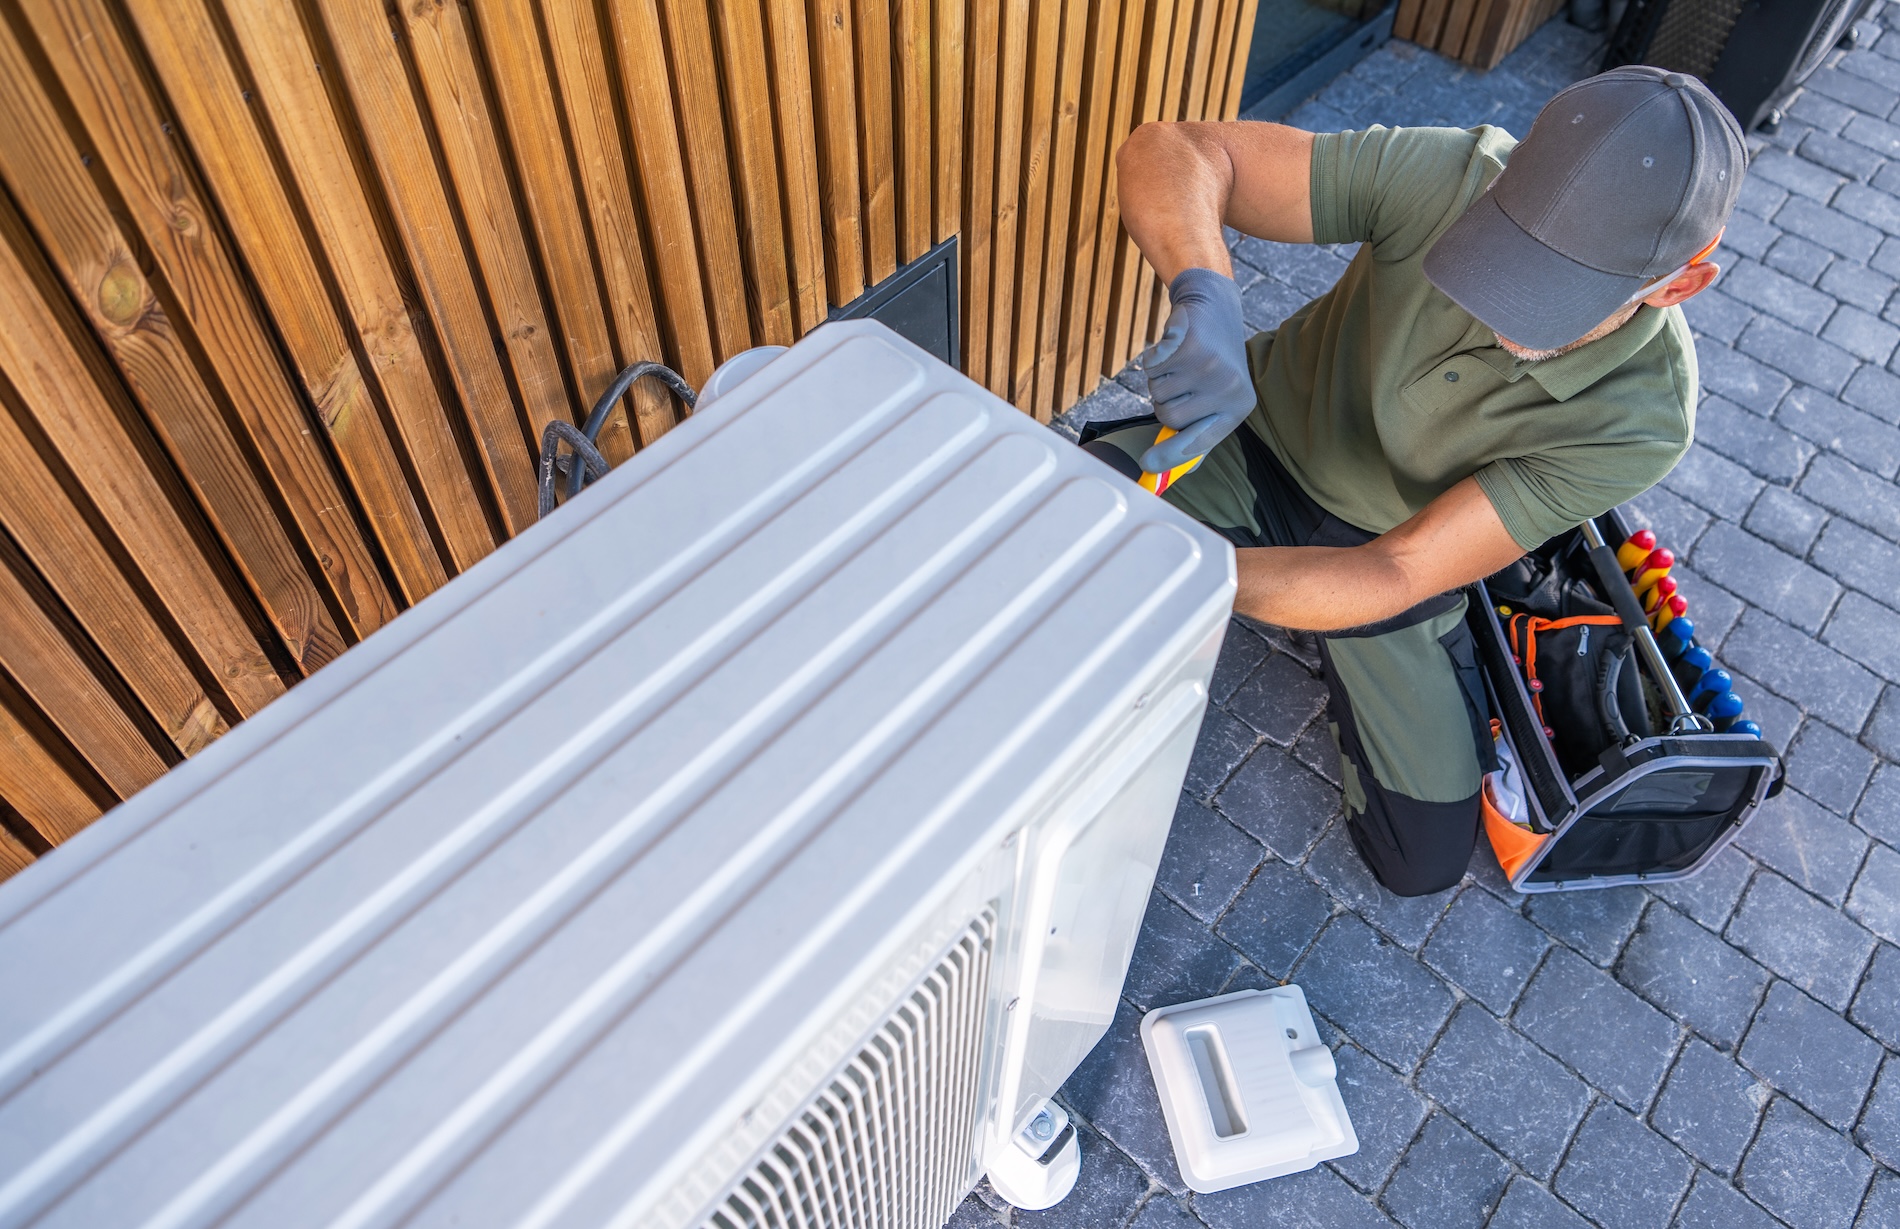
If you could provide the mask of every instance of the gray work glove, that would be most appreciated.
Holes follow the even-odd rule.
[[[1257,401],[1249,367],[1239,288],[1232,278],[1198,266],[1182,271],[1169,285],[1171,309],[1163,336],[1143,353],[1142,362],[1157,418],[1178,433],[1145,451],[1140,461],[1145,472],[1160,473],[1207,453],[1252,413]]]

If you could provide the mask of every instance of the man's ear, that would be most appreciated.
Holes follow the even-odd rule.
[[[1659,290],[1643,299],[1643,303],[1656,308],[1663,308],[1681,303],[1706,289],[1716,278],[1720,271],[1719,265],[1706,261],[1691,266],[1680,275]]]

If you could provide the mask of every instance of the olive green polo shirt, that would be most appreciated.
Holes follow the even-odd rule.
[[[1527,549],[1650,488],[1672,468],[1691,442],[1698,378],[1692,341],[1680,308],[1641,308],[1624,327],[1575,351],[1542,362],[1521,363],[1496,344],[1494,334],[1429,283],[1420,266],[1433,243],[1505,166],[1516,139],[1488,125],[1477,129],[1381,128],[1317,136],[1312,155],[1311,204],[1315,242],[1363,244],[1334,288],[1248,343],[1259,403],[1249,422],[1311,497],[1339,518],[1373,533],[1389,531],[1466,476],[1474,475],[1512,537]]]

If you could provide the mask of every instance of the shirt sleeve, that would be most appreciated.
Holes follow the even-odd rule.
[[[1312,151],[1310,199],[1316,243],[1370,242],[1378,260],[1402,260],[1416,253],[1478,194],[1487,180],[1476,167],[1481,132],[1446,128],[1386,128],[1377,126],[1361,131],[1317,134]]]
[[[1652,440],[1612,444],[1580,444],[1528,456],[1495,460],[1478,470],[1474,476],[1512,538],[1527,551],[1535,550],[1554,537],[1646,491],[1668,473],[1687,449],[1687,441]]]

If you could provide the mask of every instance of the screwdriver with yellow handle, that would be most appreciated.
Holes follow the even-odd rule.
[[[1196,456],[1178,465],[1158,473],[1142,472],[1138,483],[1145,489],[1160,496],[1172,484],[1196,469],[1204,458]],[[1172,429],[1162,425],[1153,443],[1159,444],[1177,433]]]

